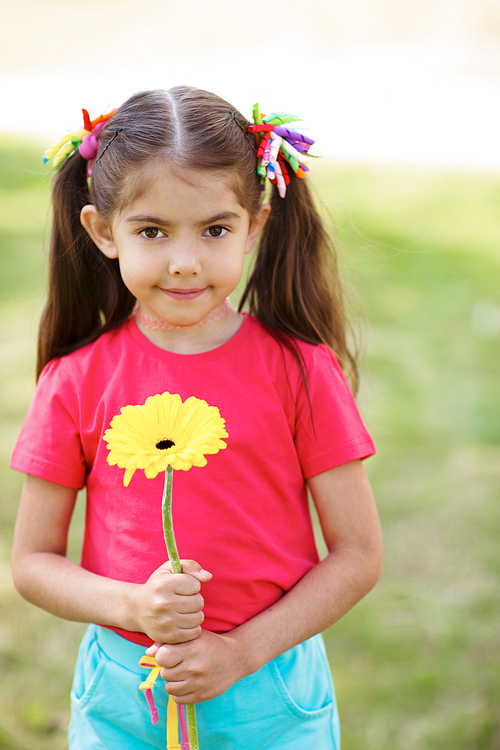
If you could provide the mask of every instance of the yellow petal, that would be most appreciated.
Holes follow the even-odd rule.
[[[110,428],[106,430],[103,437],[110,452],[107,458],[109,464],[125,468],[124,485],[128,485],[136,469],[143,469],[147,478],[154,478],[169,465],[176,469],[187,471],[193,466],[204,467],[207,462],[204,454],[214,454],[228,446],[220,439],[228,436],[225,426],[225,421],[216,407],[209,406],[206,401],[190,396],[184,403],[178,394],[165,393],[148,397],[144,405],[129,405],[122,408],[120,414],[113,417]],[[156,447],[160,440],[167,438],[175,443],[165,451]]]

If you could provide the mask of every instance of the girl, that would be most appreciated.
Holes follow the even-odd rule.
[[[155,696],[162,712],[170,693],[179,704],[196,703],[200,750],[339,749],[339,728],[333,688],[320,633],[350,610],[377,582],[381,565],[381,537],[375,506],[361,460],[375,452],[341,369],[356,383],[356,366],[347,344],[347,324],[330,241],[312,201],[307,181],[292,173],[271,187],[270,203],[263,203],[256,151],[257,138],[244,117],[216,95],[186,87],[135,94],[115,112],[92,123],[86,118],[82,147],[64,160],[55,180],[49,298],[40,325],[37,388],[12,459],[12,467],[26,473],[13,546],[13,575],[22,596],[60,617],[91,623],[81,647],[72,689],[71,749],[164,748],[164,727],[150,724],[147,706],[137,688],[146,675],[136,662],[153,643],[165,688]],[[163,479],[148,480],[138,471],[125,491],[120,470],[107,464],[103,433],[124,405],[144,403],[148,396],[166,391],[200,398],[219,408],[229,433],[228,446],[203,469],[176,473],[174,517],[178,548],[194,559],[183,561],[183,574],[173,576],[165,552],[159,507]],[[66,559],[66,539],[78,488],[87,488],[86,526],[81,565]],[[226,300],[241,279],[244,259],[260,236],[258,255],[240,305],[248,304],[250,314],[235,311]],[[317,509],[329,555],[319,562],[307,502],[308,488]]]

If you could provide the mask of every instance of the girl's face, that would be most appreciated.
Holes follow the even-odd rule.
[[[126,286],[137,299],[144,314],[162,318],[172,325],[192,326],[200,321],[234,291],[241,277],[245,255],[250,252],[269,213],[269,206],[262,206],[257,216],[252,220],[247,210],[239,204],[235,194],[229,186],[231,174],[228,170],[211,171],[174,169],[163,164],[142,169],[138,181],[131,181],[136,196],[109,224],[101,219],[92,205],[82,210],[82,223],[105,255],[119,260],[121,275]]]

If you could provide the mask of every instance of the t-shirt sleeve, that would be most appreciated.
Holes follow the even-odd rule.
[[[78,397],[64,359],[51,361],[45,368],[40,377],[25,420],[11,458],[11,468],[66,487],[80,489],[85,485],[86,469],[78,427],[79,415]]]
[[[307,390],[300,376],[297,386],[295,432],[295,445],[304,476],[308,478],[353,460],[366,458],[375,453],[374,443],[363,423],[350,388],[333,352],[323,345],[315,346],[306,361]]]

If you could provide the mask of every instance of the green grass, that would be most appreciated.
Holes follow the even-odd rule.
[[[500,568],[497,540],[500,527],[500,394],[497,383],[500,342],[500,218],[500,176],[472,174],[443,174],[398,168],[324,168],[320,180],[329,187],[329,209],[336,218],[351,270],[359,278],[370,320],[369,349],[370,378],[363,388],[364,415],[380,451],[367,465],[379,506],[385,537],[385,571],[378,587],[326,635],[343,721],[344,749],[368,749],[470,750],[500,747],[500,721],[497,708],[500,692],[500,675],[494,664],[498,646],[498,591]]]
[[[361,604],[327,632],[326,638],[342,718],[344,750],[497,750],[500,746],[500,673],[497,667],[500,566],[497,535],[500,528],[500,390],[497,385],[500,341],[500,175],[431,172],[414,168],[342,166],[318,162],[313,172],[326,208],[337,224],[347,273],[361,289],[370,324],[367,334],[367,360],[359,402],[379,452],[367,465],[380,510],[385,540],[385,569],[379,585]],[[35,332],[44,289],[44,246],[47,224],[48,183],[38,162],[40,147],[21,141],[0,141],[0,308],[2,313],[0,390],[2,499],[0,505],[0,750],[58,750],[64,748],[72,667],[83,626],[60,621],[20,600],[10,581],[8,552],[22,479],[6,466],[33,388]],[[77,559],[82,520],[80,508],[71,542],[71,554]]]

